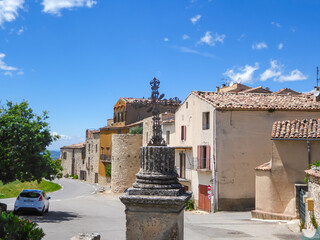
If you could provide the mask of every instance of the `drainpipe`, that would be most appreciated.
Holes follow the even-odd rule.
[[[311,147],[310,142],[311,141],[307,140],[307,144],[308,156],[308,165],[311,165]]]

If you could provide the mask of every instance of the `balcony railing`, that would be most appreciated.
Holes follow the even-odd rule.
[[[103,162],[111,162],[111,155],[101,154],[100,157],[100,161]]]

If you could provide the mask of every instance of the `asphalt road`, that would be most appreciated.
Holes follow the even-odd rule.
[[[104,193],[98,193],[99,186],[93,185],[76,180],[65,179],[55,181],[63,186],[61,190],[47,195],[51,197],[49,213],[43,216],[29,215],[22,215],[33,221],[37,222],[43,229],[46,234],[44,240],[64,240],[83,232],[89,233],[96,232],[101,234],[101,240],[112,239],[118,240],[125,239],[125,220],[124,205],[118,200],[119,195],[114,195],[107,191]],[[301,239],[301,234],[290,231],[286,223],[259,221],[255,221],[251,220],[250,212],[220,212],[213,214],[204,214],[192,212],[185,212],[185,240],[193,240],[197,239],[204,240],[214,239],[229,240],[264,239],[286,239],[290,240]],[[8,204],[8,210],[12,210],[15,199],[3,199],[0,201]]]

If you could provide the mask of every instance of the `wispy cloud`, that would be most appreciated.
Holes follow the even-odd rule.
[[[0,2],[0,26],[3,26],[4,22],[10,22],[15,20],[18,16],[18,10],[23,8],[24,0],[3,0],[1,1]]]
[[[224,39],[227,36],[223,34],[219,35],[220,34],[216,33],[212,36],[210,31],[207,31],[203,37],[202,37],[198,43],[201,44],[206,44],[210,46],[216,46],[214,45],[218,42],[223,43]]]
[[[184,34],[182,37],[183,40],[189,39],[190,37],[188,35]]]
[[[196,50],[189,48],[181,46],[173,46],[172,48],[179,50],[180,52],[187,53],[195,54],[203,56],[212,58],[216,58],[216,56],[210,53],[204,52],[200,52]]]
[[[260,73],[260,79],[261,81],[265,81],[272,78],[276,79],[278,77],[282,74],[282,70],[283,66],[282,65],[278,65],[276,60],[270,60],[270,68],[265,70],[261,75]]]
[[[292,71],[291,72],[289,75],[283,75],[279,77],[276,81],[282,82],[293,81],[298,81],[305,80],[309,77],[308,76],[303,74],[302,72],[297,69],[296,69]]]
[[[69,140],[73,138],[70,136],[65,135],[57,133],[58,132],[52,132],[51,135],[54,136],[60,136],[60,139],[65,140]]]
[[[24,32],[24,28],[22,27],[18,30],[17,34],[20,35]]]
[[[283,47],[283,43],[279,43],[278,48],[280,51]]]
[[[252,49],[259,50],[264,49],[268,47],[266,43],[264,42],[259,42],[261,43],[257,43],[252,45]]]
[[[279,28],[282,26],[278,23],[276,22],[271,22],[271,24]]]
[[[259,69],[259,63],[255,63],[255,65],[254,66],[246,65],[243,67],[235,68],[228,70],[224,73],[224,75],[230,78],[232,82],[241,83],[249,83],[253,81],[254,72]]]
[[[52,14],[60,16],[61,14],[61,10],[64,9],[71,9],[75,7],[86,7],[90,8],[97,4],[97,1],[93,0],[43,0],[42,3],[43,7],[44,5],[43,12]]]
[[[3,59],[4,59],[6,55],[4,53],[0,53],[0,69],[4,71],[14,71],[19,70],[15,67],[9,66],[5,63]]]
[[[164,38],[163,40],[164,42],[168,42],[170,40],[168,38]]]
[[[201,15],[197,14],[199,15],[196,15],[189,20],[194,24],[195,24],[201,19]]]

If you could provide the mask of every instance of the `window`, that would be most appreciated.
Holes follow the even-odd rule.
[[[98,150],[98,145],[96,143],[96,154]]]
[[[90,153],[90,144],[88,144],[89,149],[88,150]]]
[[[169,146],[170,142],[170,131],[166,131],[166,142]]]
[[[106,154],[107,160],[110,160],[111,158],[110,149],[108,146],[106,149]]]
[[[188,102],[186,102],[186,109],[188,109]]]
[[[186,160],[185,162],[186,155],[185,153],[181,153],[179,154],[180,156],[180,175],[179,173],[180,178],[185,178],[185,170]]]
[[[63,159],[67,159],[67,152],[63,152]]]
[[[186,126],[181,126],[181,140],[186,140]]]
[[[203,122],[202,120],[203,126],[203,130],[209,129],[210,127],[210,112],[203,112],[203,117],[202,115],[203,120],[202,118]]]
[[[198,145],[197,158],[197,168],[200,169],[205,169],[210,170],[210,146],[208,145]]]
[[[104,149],[105,148],[101,147],[101,152],[102,156],[104,153]]]

